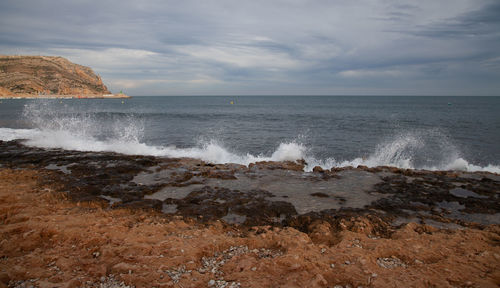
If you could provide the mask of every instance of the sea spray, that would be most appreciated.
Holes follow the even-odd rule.
[[[328,158],[324,160],[315,158],[311,156],[305,158],[307,164],[306,171],[310,171],[315,166],[319,166],[325,169],[336,167],[355,167],[363,165],[368,167],[389,166],[407,169],[448,170],[468,171],[472,172],[479,171],[484,171],[500,173],[500,166],[490,164],[484,167],[472,164],[463,158],[457,147],[453,144],[448,135],[439,129],[433,129],[423,130],[418,130],[408,131],[399,133],[378,144],[374,152],[364,157],[360,157],[350,160],[346,160],[338,161],[333,158]]]
[[[443,129],[418,129],[399,131],[383,139],[371,153],[350,159],[336,159],[328,155],[320,158],[313,153],[313,148],[306,136],[299,136],[295,139],[279,142],[269,151],[255,154],[238,151],[238,147],[227,145],[216,137],[199,137],[197,143],[189,147],[178,147],[167,144],[153,145],[145,141],[144,133],[147,126],[145,120],[133,113],[101,111],[88,105],[84,109],[51,100],[33,101],[25,105],[23,113],[25,120],[31,123],[32,129],[22,129],[0,128],[0,140],[7,141],[24,138],[26,145],[45,148],[58,148],[82,151],[104,151],[138,155],[146,155],[166,157],[187,157],[200,159],[212,163],[236,163],[244,165],[261,161],[292,161],[303,159],[307,163],[305,170],[310,171],[316,166],[327,168],[365,165],[369,167],[388,166],[403,168],[439,170],[487,171],[500,173],[500,166],[490,164],[483,167],[469,163],[454,144],[451,137]],[[163,125],[173,125],[171,122]]]
[[[89,151],[109,151],[125,153],[134,147],[139,148],[137,152],[147,152],[142,145],[138,145],[143,137],[144,127],[144,121],[128,114],[120,113],[98,113],[95,111],[80,111],[74,107],[62,104],[58,106],[58,102],[50,100],[32,101],[24,106],[23,116],[30,121],[36,132],[28,138],[26,144],[39,147],[50,148],[61,148],[70,150]]]

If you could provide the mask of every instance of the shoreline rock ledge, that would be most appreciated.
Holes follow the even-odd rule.
[[[73,63],[63,57],[51,56],[20,56],[0,55],[0,97],[5,98],[126,98],[131,97],[121,93],[117,94],[112,94],[104,84],[100,76],[96,75],[91,68]]]

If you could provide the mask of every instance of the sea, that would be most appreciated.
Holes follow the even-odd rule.
[[[197,96],[159,97],[138,96],[128,99],[0,99],[0,141],[22,140],[25,145],[50,149],[60,149],[84,151],[105,151],[136,155],[150,155],[162,157],[191,157],[214,163],[236,163],[246,165],[260,161],[292,161],[303,159],[307,164],[305,170],[310,172],[316,165],[325,168],[365,165],[369,167],[388,166],[403,168],[436,170],[484,171],[500,173],[500,97],[335,96]]]

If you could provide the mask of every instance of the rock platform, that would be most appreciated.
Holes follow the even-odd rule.
[[[496,287],[500,284],[498,265],[500,261],[500,176],[493,173],[407,170],[388,167],[315,169],[311,172],[303,172],[304,162],[263,162],[244,166],[233,164],[213,164],[194,159],[178,159],[35,148],[23,145],[22,141],[0,142],[0,282],[0,287],[54,287],[278,287],[385,287],[389,286]]]

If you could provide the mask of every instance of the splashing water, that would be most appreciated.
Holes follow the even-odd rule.
[[[500,173],[500,167],[493,165],[483,167],[471,164],[460,155],[459,151],[445,133],[436,129],[409,131],[395,135],[379,144],[372,153],[365,157],[339,161],[333,158],[317,159],[311,154],[311,150],[300,137],[293,141],[279,143],[269,157],[263,154],[256,155],[235,152],[216,139],[200,140],[194,147],[180,148],[173,146],[162,146],[148,145],[143,141],[145,125],[145,121],[124,113],[116,114],[108,113],[82,112],[66,106],[55,109],[52,101],[35,101],[26,105],[22,115],[33,124],[34,129],[20,129],[0,128],[0,140],[7,141],[18,139],[25,139],[25,145],[46,148],[60,148],[68,150],[87,151],[105,151],[133,155],[145,155],[169,157],[184,157],[195,158],[214,163],[235,163],[245,165],[261,161],[292,161],[303,159],[309,164],[304,169],[309,172],[316,166],[320,166],[325,169],[340,167],[365,165],[369,167],[384,166],[392,166],[401,168],[441,170],[486,171]]]

